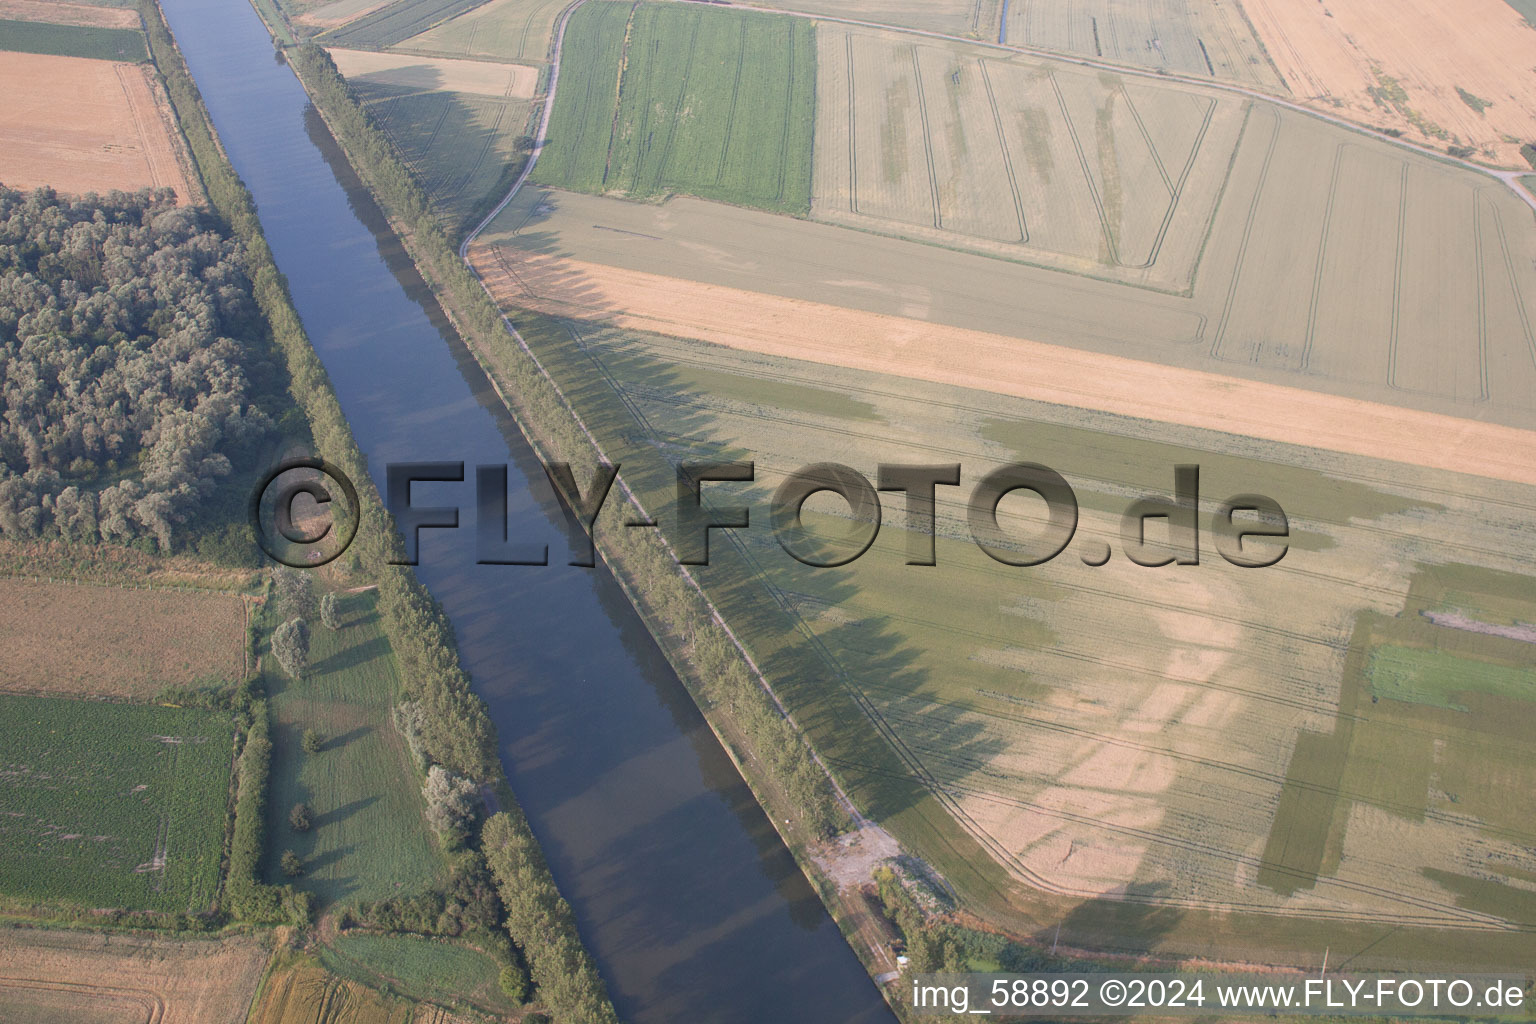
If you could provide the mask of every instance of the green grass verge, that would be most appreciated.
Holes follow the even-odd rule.
[[[407,997],[452,1005],[469,1005],[500,1012],[515,1010],[517,1005],[501,992],[498,983],[500,965],[479,950],[443,940],[401,935],[343,934],[319,954],[322,962],[333,973],[377,986],[382,981],[392,990]]]
[[[682,193],[760,209],[802,215],[809,213],[815,85],[815,39],[813,26],[805,19],[671,4],[643,4],[631,14],[628,4],[592,3],[578,11],[567,25],[560,83],[546,147],[533,176],[544,184],[591,192],[617,192],[640,199]]]
[[[305,862],[305,872],[294,884],[314,894],[321,905],[347,900],[369,900],[418,891],[438,882],[445,868],[425,823],[419,780],[391,720],[391,707],[400,695],[400,673],[375,609],[375,591],[339,596],[343,628],[333,632],[316,622],[312,627],[310,670],[302,681],[289,680],[273,667],[266,677],[273,723],[274,757],[269,791],[265,878],[274,884],[288,881],[277,863],[284,849],[293,849]],[[310,806],[313,824],[308,832],[294,832],[287,819],[291,808],[300,801]],[[306,729],[315,729],[326,739],[322,751],[310,755],[301,748]]]
[[[142,62],[149,59],[143,34],[136,30],[9,20],[0,20],[0,50],[29,53],[91,58],[130,62]]]
[[[1525,701],[1536,701],[1536,669],[1510,667],[1471,659],[1445,651],[1386,644],[1375,649],[1370,657],[1369,680],[1372,693],[1378,697],[1458,711],[1469,710],[1457,697],[1469,693],[1482,693]]]
[[[0,695],[0,893],[18,900],[52,904],[180,912],[202,909],[211,903],[217,889],[232,755],[233,723],[227,715],[199,710]]]

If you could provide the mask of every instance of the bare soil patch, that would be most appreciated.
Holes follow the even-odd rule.
[[[623,327],[706,341],[742,350],[955,385],[1051,403],[1536,485],[1536,432],[997,335],[578,261],[482,245],[472,248],[472,260],[502,307],[525,307],[560,316],[603,320]]]
[[[67,194],[174,187],[180,203],[195,199],[186,169],[190,166],[163,91],[154,79],[152,67],[81,58],[8,52],[0,66],[0,149],[0,181],[13,188],[48,186]]]
[[[254,939],[178,942],[173,940],[36,930],[0,929],[0,1022],[58,1020],[131,1024],[240,1024],[244,1019],[268,955]]]
[[[142,25],[136,10],[37,0],[0,0],[0,19],[41,22],[65,25],[130,29],[138,29]]]
[[[1520,140],[1536,139],[1536,77],[1532,73],[1536,31],[1504,0],[1329,0],[1326,4],[1276,0],[1244,0],[1243,7],[1294,94],[1319,109],[1373,125],[1395,128],[1418,140],[1442,149],[1452,142],[1489,150],[1498,163],[1523,167],[1518,143],[1505,141],[1506,135]],[[1492,104],[1479,112],[1457,89]],[[1389,95],[1394,81],[1402,90],[1395,103]]]
[[[212,677],[233,682],[244,675],[246,607],[242,599],[232,595],[0,579],[0,689],[14,692],[147,699],[169,685],[190,685]]]

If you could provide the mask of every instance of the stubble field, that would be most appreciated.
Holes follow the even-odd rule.
[[[471,60],[428,58],[412,55],[335,48],[328,51],[341,74],[356,86],[397,86],[423,92],[442,91],[511,99],[531,100],[537,85],[538,72],[530,67]]]
[[[140,29],[140,19],[137,11],[125,9],[41,0],[0,0],[0,19],[9,19],[66,25],[135,30]]]
[[[1122,924],[1121,943],[1203,944],[1210,915],[1263,914],[1309,923],[1297,934],[1324,943],[1368,922],[1390,922],[1417,957],[1435,955],[1416,925],[1474,931],[1528,923],[1529,826],[1475,765],[1525,758],[1535,694],[1457,697],[1472,712],[1415,707],[1370,681],[1367,624],[1388,623],[1401,643],[1487,664],[1510,658],[1509,641],[1436,628],[1414,637],[1424,565],[1459,563],[1460,604],[1485,617],[1502,575],[1536,570],[1518,538],[1536,504],[1536,489],[1402,466],[801,362],[633,331],[522,315],[518,324],[644,501],[665,505],[678,459],[754,459],[758,477],[750,487],[718,486],[715,505],[753,504],[754,523],[785,473],[811,462],[834,459],[872,476],[876,463],[961,462],[965,488],[940,491],[936,568],[905,566],[899,501],[872,549],[847,569],[810,569],[787,557],[767,529],[720,535],[723,551],[697,575],[861,805],[992,911],[1018,897],[985,866],[990,858],[1014,881],[1076,902],[1079,925],[1110,904],[1180,908],[1175,936]],[[1292,549],[1277,568],[1234,570],[1207,545],[1200,567],[1145,569],[1123,559],[1117,516],[1137,496],[1171,491],[1173,464],[1200,463],[1206,514],[1227,493],[1256,490],[1278,499],[1292,517]],[[961,497],[988,468],[1015,460],[1040,461],[1067,474],[1083,508],[1077,541],[1050,566],[1014,570],[986,559],[966,537]],[[1457,738],[1429,751],[1431,768],[1406,780],[1387,770],[1395,750],[1421,742],[1426,726]],[[825,538],[847,531],[841,503],[823,497],[808,504],[810,523]],[[1038,529],[1038,511],[1018,498],[1001,506],[1007,532]],[[1077,557],[1107,542],[1115,551],[1109,566],[1092,569]],[[1333,775],[1318,770],[1317,746],[1331,743]],[[1288,841],[1300,821],[1318,832],[1313,843]],[[1529,602],[1504,614],[1536,615]]]
[[[547,57],[557,16],[566,5],[566,0],[493,0],[394,45],[395,51],[489,60],[543,62]]]
[[[818,31],[818,93],[814,215],[820,220],[1171,290],[1188,287],[1246,115],[1246,104],[1222,94],[882,32],[827,24]]]
[[[1532,83],[1529,54],[1536,32],[1505,0],[1461,0],[1453,6],[1429,0],[1332,0],[1326,5],[1266,0],[1244,0],[1244,6],[1294,95],[1330,113],[1338,113],[1369,125],[1393,128],[1439,150],[1452,144],[1473,147],[1479,158],[1514,167],[1526,166],[1518,151],[1521,143],[1536,137],[1536,83]]]
[[[246,607],[242,598],[233,595],[2,579],[0,583],[0,664],[6,668],[0,691],[147,700],[167,687],[236,682],[245,676],[247,660]]]
[[[1205,0],[1013,0],[1001,41],[1199,77],[1211,76],[1284,93],[1286,87],[1238,3]]]
[[[85,1024],[235,1024],[243,1022],[268,955],[258,940],[240,937],[215,940],[176,941],[170,939],[26,929],[0,930],[0,1021],[4,1024],[49,1024],[63,1020]]]
[[[0,64],[0,90],[8,98],[0,112],[0,180],[14,188],[49,186],[66,193],[172,187],[183,204],[196,198],[183,168],[190,165],[172,121],[168,103],[149,67],[73,57],[9,53]]]

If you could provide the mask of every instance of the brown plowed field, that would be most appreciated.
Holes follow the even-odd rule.
[[[0,1022],[22,1024],[69,1020],[73,1024],[239,1024],[244,1020],[268,954],[251,939],[176,942],[169,940],[38,930],[0,929]]]
[[[185,168],[189,166],[164,94],[153,78],[153,67],[62,56],[6,53],[0,68],[0,156],[0,182],[15,189],[50,186],[63,193],[77,194],[156,187],[174,187],[180,202],[191,202],[193,194]]]
[[[1293,0],[1243,0],[1243,7],[1294,95],[1324,110],[1369,124],[1397,128],[1417,140],[1443,149],[1453,139],[1490,152],[1499,163],[1523,167],[1517,140],[1536,139],[1536,75],[1532,74],[1536,32],[1505,0],[1330,0],[1326,5]],[[1492,105],[1479,112],[1457,92],[1457,87]],[[1395,80],[1407,97],[1394,102],[1382,91]]]
[[[0,579],[0,690],[53,695],[148,699],[168,685],[190,685],[215,677],[226,682],[237,682],[245,673],[245,607],[240,598],[226,594],[152,590]]]
[[[502,308],[529,308],[555,315],[608,321],[622,327],[702,340],[747,351],[944,383],[1047,402],[1536,485],[1536,436],[1534,432],[1282,386],[1061,347],[914,320],[485,245],[472,248],[472,260]]]

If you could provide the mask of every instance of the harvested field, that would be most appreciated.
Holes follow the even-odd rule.
[[[1498,759],[1500,778],[1523,779],[1536,703],[1503,704],[1504,731],[1436,707],[1435,735],[1456,736],[1455,786],[1380,771],[1427,733],[1397,699],[1373,704],[1353,643],[1361,619],[1423,622],[1410,595],[1421,560],[1456,560],[1528,576],[1536,566],[1521,538],[1536,510],[1534,488],[982,392],[603,325],[513,314],[522,333],[649,507],[671,500],[675,459],[752,458],[758,470],[752,485],[717,485],[716,500],[760,513],[788,471],[828,458],[872,476],[877,463],[961,463],[967,485],[1001,462],[1036,460],[1064,472],[1079,496],[1081,541],[1050,565],[1014,570],[984,558],[965,534],[964,488],[940,490],[936,568],[906,567],[899,497],[886,501],[887,523],[869,553],[842,570],[811,570],[788,558],[768,531],[725,532],[711,565],[694,572],[862,807],[992,912],[1010,898],[1008,884],[986,879],[989,859],[1019,883],[1088,900],[1179,907],[1178,914],[1127,916],[1113,942],[1205,950],[1214,914],[1244,913],[1299,921],[1286,942],[1327,944],[1361,921],[1401,925],[1393,939],[1418,957],[1457,956],[1469,949],[1434,928],[1468,933],[1536,920],[1524,903],[1493,905],[1533,869],[1531,824],[1512,809],[1523,786],[1468,779],[1479,757]],[[1290,512],[1293,536],[1287,559],[1268,571],[1232,570],[1209,548],[1200,567],[1148,570],[1119,557],[1092,569],[1076,556],[1119,541],[1118,515],[1136,496],[1169,492],[1173,464],[1197,462],[1206,503],[1242,490],[1271,494]],[[834,536],[844,524],[840,502],[812,503],[808,516],[818,536]],[[1039,514],[1023,501],[1003,509],[1008,534],[1030,531]],[[1516,643],[1425,624],[1442,644]],[[1467,569],[1458,591],[1485,592],[1484,569]],[[1095,913],[1094,903],[1065,918],[1062,941]],[[1485,852],[1501,864],[1498,881],[1479,881]],[[602,529],[621,530],[626,511],[617,509]],[[844,325],[830,320],[818,330],[839,339]],[[1054,920],[1032,923],[1049,938]],[[1275,935],[1249,916],[1254,934]]]
[[[814,217],[831,222],[1170,290],[1188,287],[1244,121],[1247,103],[1198,88],[1135,79],[885,32],[825,24],[818,33],[818,93]]]
[[[1210,76],[1282,92],[1284,85],[1243,13],[1242,5],[1218,0],[1013,0],[1000,41],[1200,77]]]
[[[532,67],[480,61],[420,57],[402,54],[332,48],[329,52],[342,75],[355,85],[370,86],[390,86],[417,91],[442,91],[508,99],[531,99],[538,82],[538,71]]]
[[[141,26],[140,17],[134,10],[39,0],[0,0],[0,19],[41,22],[66,25],[138,30]]]
[[[333,2],[317,6],[297,16],[293,19],[296,24],[322,29],[334,28],[377,11],[389,4],[393,0],[333,0]]]
[[[275,969],[268,977],[256,1005],[251,1011],[249,1024],[411,1024],[424,1019],[434,1023],[440,1018],[435,1008],[418,1017],[413,1004],[405,1000],[385,997],[355,982],[338,979],[319,967],[301,961],[292,966]]]
[[[987,39],[996,39],[1003,0],[759,0],[752,5],[778,9],[885,24],[938,33]]]
[[[0,112],[0,181],[13,188],[48,186],[65,193],[171,187],[182,204],[195,199],[185,168],[191,167],[166,99],[150,67],[70,57],[10,53],[0,63],[0,90],[7,98]]]
[[[0,1021],[4,1024],[41,1024],[62,1021],[90,1024],[243,1024],[268,954],[258,939],[250,938],[181,941],[133,936],[8,928],[0,931]]]
[[[64,696],[88,696],[146,701],[168,686],[193,686],[211,679],[233,684],[246,673],[246,608],[243,599],[232,595],[0,579],[0,690]]]
[[[231,715],[200,710],[6,695],[0,697],[0,728],[6,737],[0,774],[0,893],[17,903],[93,908],[141,909],[173,913],[200,911],[210,906],[218,886],[234,729]]]
[[[405,40],[393,47],[398,51],[490,60],[543,62],[547,59],[556,19],[568,0],[492,0],[490,2]]]
[[[1536,32],[1506,0],[1460,0],[1452,5],[1433,0],[1331,0],[1325,5],[1284,0],[1244,0],[1244,7],[1294,95],[1326,112],[1343,115],[1368,125],[1389,127],[1437,149],[1460,144],[1476,148],[1479,157],[1506,166],[1525,167],[1518,150],[1522,141],[1536,138],[1536,86],[1529,59]]]
[[[1214,213],[1196,236],[1168,230],[1161,251],[1140,288],[1124,287],[1131,272],[1061,274],[1037,265],[1040,248],[990,241],[1017,254],[1018,262],[980,258],[985,240],[971,235],[966,254],[912,242],[936,231],[908,223],[903,241],[675,198],[660,208],[546,191],[519,197],[494,224],[487,239],[537,254],[557,252],[583,262],[651,273],[664,266],[671,277],[1081,349],[1519,428],[1536,430],[1536,229],[1529,206],[1503,183],[1291,111],[1256,102],[1246,113]],[[1052,219],[1051,203],[1029,230],[1086,245],[1148,237],[1129,214],[1099,221],[1097,205],[1085,198],[1079,216]],[[1019,230],[1011,199],[990,222],[974,217],[975,226]],[[1200,257],[1172,278],[1179,244]],[[986,165],[978,156],[964,165],[974,175]],[[1122,225],[1116,237],[1102,232],[1105,222]],[[1158,177],[1138,175],[1140,189]],[[978,212],[984,189],[971,193]],[[823,117],[836,100],[818,104]]]
[[[1006,395],[1522,483],[1536,484],[1536,432],[1082,351],[617,268],[476,245],[471,257],[502,307],[536,309],[556,316],[603,320],[624,327],[709,341],[741,350],[990,391]]]

